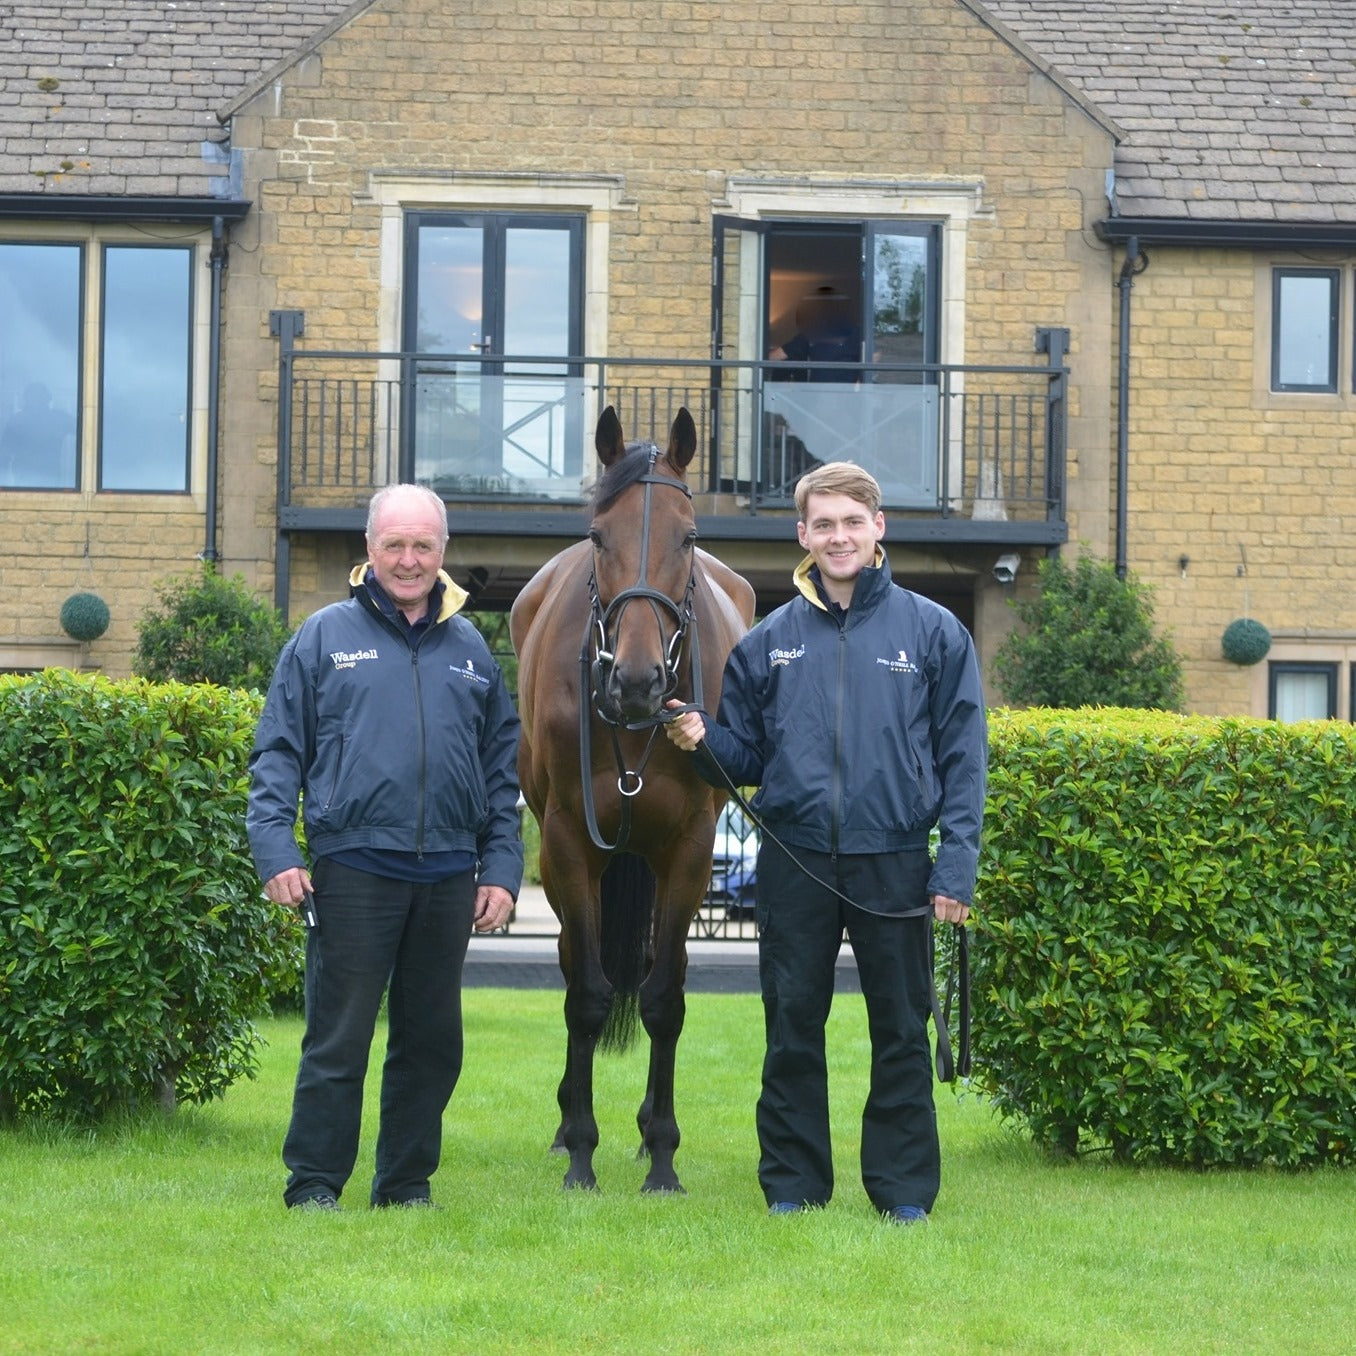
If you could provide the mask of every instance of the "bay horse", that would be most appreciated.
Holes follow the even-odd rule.
[[[698,445],[695,424],[686,408],[679,410],[663,453],[653,442],[626,443],[619,417],[610,405],[597,421],[595,444],[603,470],[592,495],[588,536],[558,553],[523,587],[510,612],[510,633],[519,662],[519,704],[522,723],[518,768],[523,794],[541,828],[540,864],[543,888],[560,925],[559,960],[565,983],[566,1061],[557,1096],[561,1121],[552,1147],[570,1155],[563,1187],[597,1189],[593,1158],[599,1135],[593,1104],[594,1048],[624,1048],[635,1034],[637,1012],[650,1041],[649,1078],[637,1119],[648,1167],[643,1192],[683,1192],[673,1164],[680,1137],[674,1110],[675,1056],[685,1014],[686,937],[709,880],[716,815],[725,798],[695,774],[687,756],[661,734],[665,703],[671,696],[715,712],[726,657],[753,620],[754,592],[746,580],[696,545],[697,532],[686,472]]]

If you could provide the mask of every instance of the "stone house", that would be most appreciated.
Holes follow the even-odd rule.
[[[178,0],[90,0],[77,7],[18,0],[0,33],[0,578],[0,669],[66,664],[125,674],[155,583],[208,559],[275,598],[294,620],[344,592],[372,488],[397,478],[430,482],[449,503],[449,569],[486,610],[505,607],[539,562],[582,532],[593,420],[614,403],[630,435],[662,437],[680,404],[692,409],[703,438],[693,476],[703,543],[753,580],[763,610],[784,598],[795,559],[791,486],[813,460],[846,455],[870,465],[887,492],[887,544],[895,577],[955,609],[990,658],[1047,551],[1095,551],[1154,587],[1156,617],[1185,657],[1191,710],[1353,718],[1356,612],[1332,600],[1355,557],[1356,469],[1344,443],[1356,396],[1355,4],[1349,1],[861,0],[647,4],[624,0]],[[89,643],[62,634],[64,599],[87,589],[109,602],[111,627]],[[1270,653],[1248,667],[1224,658],[1221,634],[1243,615],[1270,629]]]

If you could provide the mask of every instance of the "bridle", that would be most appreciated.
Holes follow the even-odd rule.
[[[642,772],[653,750],[660,728],[673,717],[662,705],[677,690],[682,652],[687,645],[695,706],[702,705],[702,684],[698,630],[695,624],[694,600],[697,577],[695,555],[681,602],[649,584],[648,575],[652,498],[656,485],[680,490],[690,501],[692,492],[684,481],[654,471],[660,449],[651,446],[647,472],[634,483],[644,486],[641,532],[639,578],[635,584],[617,593],[604,607],[599,596],[595,572],[591,570],[588,582],[590,613],[580,654],[579,697],[581,779],[586,823],[593,846],[608,853],[625,849],[631,826],[631,803],[644,787]],[[665,681],[658,712],[642,719],[628,722],[613,719],[603,708],[600,695],[605,689],[614,659],[613,639],[626,605],[638,601],[650,606],[662,637],[665,615],[673,621],[674,631],[664,654]],[[610,844],[600,835],[592,791],[592,717],[595,713],[608,726],[618,771],[617,786],[622,798],[617,841]],[[639,764],[627,769],[617,729],[650,730]]]

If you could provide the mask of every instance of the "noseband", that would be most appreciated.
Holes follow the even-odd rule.
[[[588,832],[595,846],[607,852],[623,850],[629,837],[631,801],[643,788],[642,772],[656,742],[659,728],[669,719],[662,704],[678,688],[680,659],[685,642],[691,637],[690,660],[695,704],[700,705],[702,688],[698,634],[694,621],[695,557],[680,603],[648,583],[652,496],[655,485],[678,489],[690,500],[692,492],[685,482],[653,470],[660,450],[652,446],[647,473],[634,482],[644,486],[638,582],[616,594],[606,606],[601,603],[594,570],[589,575],[590,618],[580,656],[580,737],[581,775]],[[635,722],[616,720],[604,710],[602,696],[615,659],[613,637],[627,603],[643,601],[652,609],[662,638],[665,612],[675,625],[664,656],[665,683],[658,712]],[[609,845],[598,830],[591,786],[592,722],[592,714],[608,725],[618,770],[617,788],[623,798],[618,840]],[[627,769],[617,729],[650,731],[642,756],[635,769]]]

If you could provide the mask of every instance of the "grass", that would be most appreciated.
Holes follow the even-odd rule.
[[[9,1353],[472,1353],[976,1353],[1339,1352],[1356,1343],[1356,1174],[1191,1173],[1051,1162],[997,1122],[976,1098],[938,1090],[944,1154],[944,1193],[928,1226],[897,1230],[878,1224],[857,1181],[857,1126],[868,1056],[861,999],[840,995],[830,1024],[838,1189],[828,1210],[770,1220],[756,1185],[752,1113],[761,1054],[761,1013],[756,996],[691,995],[678,1077],[685,1197],[643,1198],[633,1115],[643,1090],[644,1050],[598,1060],[599,1194],[561,1192],[564,1159],[548,1154],[564,1040],[560,993],[468,989],[466,1071],[447,1115],[438,1212],[366,1211],[375,1116],[371,1101],[359,1163],[342,1214],[284,1212],[280,1152],[301,1025],[294,1019],[271,1020],[259,1080],[238,1085],[218,1104],[81,1131],[31,1125],[0,1132],[0,1352]]]

